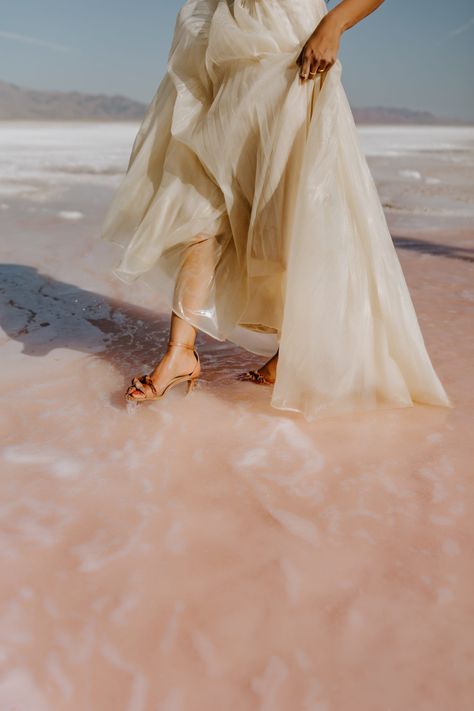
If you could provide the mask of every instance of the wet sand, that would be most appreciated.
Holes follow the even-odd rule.
[[[1,407],[0,550],[0,711],[334,711],[467,711],[473,704],[474,523],[474,328],[474,237],[465,218],[439,220],[387,205],[387,216],[432,361],[456,408],[420,406],[307,422],[301,416],[269,408],[270,389],[236,381],[236,374],[263,361],[231,345],[198,336],[204,376],[189,398],[177,387],[162,402],[126,406],[122,396],[132,375],[151,367],[168,340],[168,317],[145,286],[126,287],[108,272],[112,249],[96,237],[112,188],[84,183],[56,192],[1,198]],[[410,176],[401,181],[409,193]]]

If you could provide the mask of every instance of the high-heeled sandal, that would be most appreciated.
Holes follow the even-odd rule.
[[[246,372],[242,373],[237,376],[237,379],[241,381],[250,381],[258,384],[267,385],[274,385],[275,380],[269,380],[262,374],[256,370],[251,370]]]
[[[136,402],[151,401],[161,399],[170,388],[182,382],[187,382],[187,394],[189,394],[193,389],[201,371],[199,355],[193,346],[175,341],[169,341],[168,345],[187,348],[192,350],[196,358],[196,365],[191,373],[176,376],[171,379],[160,393],[157,391],[152,379],[148,374],[136,376],[132,378],[132,383],[127,390],[125,396],[126,400]],[[143,393],[146,397],[137,397],[128,392],[134,389]],[[154,395],[150,396],[145,389],[143,385],[148,385]]]
[[[268,362],[263,366],[259,369],[251,370],[241,373],[236,378],[241,381],[249,381],[261,385],[274,385],[276,381],[276,377],[272,379],[266,376],[259,371],[262,369],[277,357],[279,353],[279,347],[276,352]]]

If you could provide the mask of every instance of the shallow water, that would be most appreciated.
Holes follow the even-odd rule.
[[[466,710],[472,707],[473,493],[474,357],[474,238],[462,215],[447,216],[445,226],[410,208],[386,210],[431,359],[456,407],[452,410],[423,406],[307,422],[298,415],[270,409],[270,390],[236,380],[235,375],[260,361],[234,346],[199,335],[198,344],[204,369],[198,389],[188,397],[177,387],[161,402],[127,406],[122,397],[132,375],[151,367],[167,341],[168,316],[143,284],[128,287],[110,275],[110,246],[98,241],[99,227],[134,131],[122,126],[100,156],[89,153],[104,134],[97,126],[76,135],[68,126],[65,154],[51,171],[43,171],[46,151],[35,158],[38,172],[17,160],[17,182],[9,175],[3,184],[16,186],[1,198],[0,333],[1,420],[0,535],[0,709],[24,711],[198,711],[212,709],[282,711]],[[376,157],[380,191],[391,190],[384,169],[406,197],[421,180],[398,171],[415,171],[431,177],[418,155]],[[456,195],[459,174],[451,168],[444,189]],[[64,165],[97,167],[97,172],[63,170]]]

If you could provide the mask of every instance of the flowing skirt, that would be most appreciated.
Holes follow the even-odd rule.
[[[453,407],[431,364],[372,176],[359,144],[354,120],[341,81],[341,64],[339,60],[323,75],[302,84],[296,62],[300,50],[327,10],[323,0],[188,0],[178,14],[167,70],[148,108],[132,148],[128,168],[107,212],[100,237],[120,246],[120,259],[111,271],[128,285],[140,278],[164,298],[175,313],[218,340],[228,339],[254,353],[265,355],[280,350],[271,404],[278,409],[300,411],[308,419],[366,409],[409,406],[416,402]]]

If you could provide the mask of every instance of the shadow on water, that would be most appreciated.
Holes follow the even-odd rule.
[[[132,375],[152,367],[165,351],[169,333],[169,315],[158,313],[63,282],[41,273],[33,267],[16,264],[0,264],[0,325],[9,337],[23,344],[23,354],[41,357],[60,347],[89,354],[109,362],[122,374],[127,385]],[[228,341],[221,342],[199,332],[197,342],[203,367],[203,381],[233,381],[237,373],[254,365],[258,357]]]
[[[396,247],[400,249],[404,249],[428,254],[456,259],[473,263],[474,261],[474,249],[458,247],[454,245],[448,245],[437,243],[415,238],[411,238],[399,236],[393,236],[393,240]]]
[[[150,370],[165,351],[169,333],[169,314],[162,314],[90,291],[43,274],[33,267],[19,264],[0,264],[0,326],[9,338],[22,343],[24,355],[43,358],[56,349],[70,349],[110,363],[123,378],[122,383],[119,378],[111,398],[111,404],[125,407],[124,393],[133,375]],[[229,341],[220,342],[199,331],[196,342],[203,368],[201,380],[208,384],[219,397],[235,405],[245,403],[246,411],[280,418],[283,411],[270,407],[271,388],[236,381],[237,373],[260,366],[266,359],[249,352]],[[285,411],[285,417],[302,421],[298,414]]]

